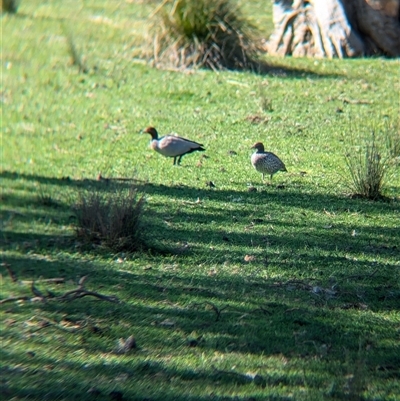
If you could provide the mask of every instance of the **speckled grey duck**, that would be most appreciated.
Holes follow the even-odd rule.
[[[202,144],[177,136],[173,135],[167,135],[159,138],[157,130],[153,127],[147,127],[143,132],[151,135],[150,147],[155,151],[166,157],[173,157],[174,159],[173,165],[179,165],[183,156],[190,153],[197,151],[206,151]]]
[[[266,174],[270,175],[270,179],[272,180],[273,175],[279,171],[287,171],[285,165],[278,156],[271,152],[266,152],[264,149],[264,145],[260,142],[256,142],[251,148],[257,150],[252,154],[251,158],[251,162],[253,166],[258,172],[262,173],[262,178],[264,181],[264,175]]]

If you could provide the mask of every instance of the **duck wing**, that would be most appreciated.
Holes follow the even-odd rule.
[[[268,159],[273,167],[274,168],[281,171],[287,171],[285,164],[283,162],[278,156],[271,152],[265,152],[265,154]]]
[[[186,154],[192,152],[196,150],[205,150],[202,144],[177,136],[168,135],[163,137],[158,140],[158,151],[165,156],[170,157],[174,157]]]

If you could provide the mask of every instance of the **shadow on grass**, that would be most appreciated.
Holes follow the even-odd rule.
[[[363,311],[346,311],[341,305],[347,300],[341,295],[339,302],[320,298],[304,288],[289,288],[290,284],[278,286],[275,279],[254,280],[233,275],[228,277],[210,277],[181,272],[167,273],[153,270],[134,272],[110,269],[98,264],[37,260],[29,256],[6,259],[20,279],[30,277],[32,268],[40,277],[63,276],[67,279],[65,285],[36,284],[43,293],[47,287],[57,294],[70,289],[69,280],[77,281],[79,275],[90,275],[86,288],[109,293],[113,288],[118,292],[121,304],[112,304],[89,298],[68,302],[49,301],[44,303],[8,304],[8,313],[15,321],[3,332],[2,375],[9,384],[10,394],[37,399],[56,399],[68,393],[68,399],[84,399],[89,388],[96,388],[106,395],[117,388],[130,397],[145,396],[155,400],[168,399],[191,399],[186,389],[201,392],[201,388],[247,386],[250,394],[264,388],[273,393],[283,386],[302,386],[307,376],[309,390],[317,390],[326,383],[320,371],[340,382],[349,372],[346,358],[350,358],[350,364],[359,358],[360,346],[367,357],[366,370],[387,380],[400,378],[400,359],[395,346],[377,346],[377,337],[369,331],[371,324],[381,329],[379,340],[385,342],[395,335],[396,328],[378,318],[359,319],[355,316]],[[197,362],[203,353],[209,355],[215,352],[227,355],[242,354],[246,359],[252,355],[300,360],[307,363],[307,367],[299,368],[290,364],[286,369],[257,363],[257,381],[238,360],[236,369],[232,370],[231,362],[216,358],[213,364],[202,365]],[[136,338],[137,348],[124,355],[117,355],[113,352],[119,339],[133,334]],[[189,353],[193,367],[185,368],[185,364],[175,363],[167,355]],[[64,321],[78,328],[72,332],[58,324]],[[9,347],[17,339],[24,342],[19,348]],[[207,396],[193,396],[194,400],[210,399]],[[80,356],[85,349],[85,360]],[[182,383],[174,388],[171,383]],[[157,386],[148,386],[156,381]]]
[[[199,197],[209,197],[209,199],[224,202],[229,202],[232,196],[240,196],[242,203],[259,203],[260,197],[271,203],[275,202],[288,207],[293,206],[312,210],[321,211],[333,205],[341,210],[348,211],[360,209],[365,213],[391,213],[398,208],[398,202],[377,202],[361,199],[352,199],[345,197],[318,193],[312,194],[300,194],[297,189],[289,189],[283,190],[268,186],[263,192],[250,192],[196,187],[183,185],[171,186],[149,183],[142,180],[127,178],[103,178],[98,180],[86,179],[79,180],[68,177],[50,177],[5,171],[0,171],[0,178],[10,180],[25,180],[41,184],[54,185],[61,188],[68,187],[79,189],[93,189],[101,191],[120,190],[127,189],[133,186],[146,194],[154,194],[172,198],[182,198],[193,200]],[[12,195],[5,195],[11,198]]]
[[[80,277],[88,274],[87,289],[119,297],[121,303],[113,304],[88,297],[70,302],[60,301],[9,303],[2,306],[14,320],[4,332],[3,373],[11,394],[32,399],[78,399],[90,398],[86,391],[96,386],[107,400],[112,390],[120,389],[128,399],[175,400],[211,400],[213,396],[202,393],[203,388],[217,388],[229,395],[228,388],[246,386],[253,399],[266,399],[258,395],[263,388],[269,399],[283,400],[282,387],[302,386],[306,375],[309,391],[325,386],[326,377],[344,387],[351,364],[359,358],[361,348],[367,376],[390,380],[400,378],[400,357],[391,340],[396,337],[396,328],[373,312],[398,310],[400,290],[395,278],[397,246],[399,234],[395,229],[376,226],[363,227],[365,238],[347,235],[348,227],[339,224],[330,228],[318,227],[313,233],[306,223],[274,221],[287,235],[277,235],[268,228],[269,223],[235,203],[230,210],[194,204],[192,214],[178,208],[173,213],[173,224],[159,229],[166,215],[154,204],[148,230],[160,241],[163,237],[179,242],[193,243],[193,252],[163,258],[143,255],[151,266],[147,268],[117,262],[117,255],[111,255],[98,248],[82,254],[73,237],[35,232],[34,223],[52,216],[60,224],[68,224],[72,211],[61,203],[57,208],[29,207],[19,216],[14,205],[28,205],[32,199],[13,194],[5,196],[2,214],[12,216],[33,229],[25,232],[15,232],[7,226],[2,237],[3,248],[10,253],[4,258],[19,280],[64,277],[66,283],[57,285],[38,281],[36,285],[44,294],[47,288],[58,295],[75,288]],[[396,206],[318,194],[312,195],[272,189],[261,193],[162,186],[136,182],[140,190],[174,200],[208,199],[225,203],[230,196],[241,197],[244,203],[257,205],[261,197],[270,204],[320,211],[332,204],[336,208],[353,208],[364,213],[390,213]],[[214,363],[200,366],[201,354],[210,355],[216,352],[227,356],[286,358],[296,361],[287,371],[257,363],[258,383],[246,373],[248,368],[239,358],[236,370],[232,372],[232,362],[216,358]],[[128,181],[65,180],[2,172],[2,178],[28,180],[56,186],[60,192],[65,185],[78,189],[90,187],[103,191],[120,190],[132,186]],[[113,351],[119,338],[124,338],[135,335],[138,347],[125,355],[115,355]],[[29,284],[11,283],[3,266],[4,291],[31,296]],[[236,275],[232,270],[243,265],[243,249],[256,252],[257,259]],[[191,369],[168,358],[177,353],[190,355]],[[359,260],[356,254],[387,255],[387,262]],[[77,331],[68,332],[58,325],[64,320],[77,325]],[[207,274],[210,267],[220,268],[227,262],[232,271]],[[268,275],[270,266],[278,266],[283,275]],[[249,396],[227,396],[219,399],[249,400]],[[213,256],[202,256],[211,243],[215,248]],[[210,218],[226,231],[210,229]],[[41,318],[50,319],[52,323],[40,326]],[[233,224],[240,224],[243,230],[231,231]],[[381,232],[386,234],[384,242],[394,246],[383,246]],[[78,358],[83,349],[88,361]],[[187,224],[189,220],[195,223],[195,229]],[[333,277],[335,288],[328,286]],[[261,276],[252,271],[266,271]],[[340,399],[346,396],[338,390]],[[27,354],[32,348],[36,355]],[[378,333],[370,327],[379,327]]]
[[[121,361],[106,364],[98,363],[87,364],[85,369],[78,363],[62,362],[50,357],[37,355],[33,357],[39,367],[34,371],[28,372],[23,370],[25,359],[23,355],[10,354],[4,349],[1,353],[2,360],[7,364],[16,365],[20,368],[6,367],[3,371],[6,375],[12,372],[14,376],[20,377],[21,385],[14,385],[6,387],[6,395],[17,394],[28,399],[49,400],[64,399],[67,393],[69,400],[95,399],[100,400],[120,399],[127,400],[155,400],[199,401],[216,400],[215,394],[209,390],[213,387],[224,388],[238,388],[245,386],[254,388],[258,394],[252,397],[244,396],[228,396],[217,399],[231,401],[265,400],[268,393],[278,392],[270,389],[289,384],[300,386],[304,384],[304,378],[302,374],[292,375],[290,384],[285,375],[276,374],[268,377],[257,376],[256,380],[250,375],[214,369],[213,376],[205,371],[168,366],[161,362],[146,361],[138,355],[134,360],[124,357]],[[268,400],[277,401],[285,401],[293,398],[276,394],[268,396]],[[172,382],[178,380],[185,385],[178,390]],[[136,383],[129,386],[120,382],[123,378],[127,381]],[[106,384],[99,379],[111,378],[111,385]],[[69,380],[65,372],[73,373],[74,380]],[[121,398],[114,398],[111,394],[120,394]],[[53,382],[54,386],[48,387],[48,380]],[[264,395],[259,395],[265,388]]]
[[[284,65],[280,65],[276,63],[272,64],[265,61],[260,62],[255,64],[255,66],[252,71],[254,74],[261,75],[268,75],[277,76],[281,78],[298,79],[323,79],[327,78],[336,79],[340,77],[344,77],[344,74],[336,73],[317,73],[308,69],[289,67]]]
[[[311,263],[331,264],[344,258],[344,252],[356,254],[395,256],[400,254],[398,245],[400,234],[396,228],[374,225],[350,227],[342,223],[326,224],[322,218],[322,223],[297,220],[289,222],[279,220],[279,210],[297,208],[324,216],[326,212],[333,209],[335,213],[353,213],[367,215],[371,218],[379,214],[391,214],[398,209],[398,203],[375,202],[318,193],[311,194],[299,192],[297,188],[282,190],[270,187],[262,192],[254,192],[175,186],[156,185],[134,180],[111,179],[91,180],[77,180],[2,172],[2,178],[10,180],[25,180],[37,183],[53,185],[59,194],[63,187],[71,187],[79,191],[89,189],[107,192],[124,190],[133,186],[147,195],[161,196],[166,201],[161,200],[159,204],[153,202],[145,224],[150,242],[163,242],[166,247],[181,243],[190,243],[193,249],[220,246],[221,256],[216,249],[214,260],[219,263],[224,262],[220,258],[224,252],[229,251],[230,255],[239,261],[243,258],[241,247],[264,249],[269,261],[275,263],[285,259],[286,268],[305,267]],[[54,202],[48,208],[40,204],[40,199],[34,194],[23,197],[14,193],[3,195],[3,213],[8,213],[8,220],[15,218],[26,223],[46,219],[57,224],[74,224],[75,214],[71,205]],[[33,240],[50,248],[57,239],[49,240],[34,233],[14,233],[10,229],[6,235],[8,242]],[[259,206],[261,201],[266,205],[265,213],[275,210],[273,218],[260,216],[250,208],[245,208],[241,205],[250,205]],[[22,214],[15,211],[15,206],[26,206]],[[270,255],[273,248],[280,250],[276,255]],[[271,223],[278,229],[278,233],[270,229]],[[352,263],[350,260],[346,262],[349,266],[363,263]],[[200,203],[196,203],[195,199],[201,199]],[[168,204],[168,217],[165,211]]]

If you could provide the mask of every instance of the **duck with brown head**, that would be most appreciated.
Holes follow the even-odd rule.
[[[173,165],[179,165],[183,156],[190,153],[197,151],[206,151],[202,144],[177,136],[171,135],[167,135],[159,138],[157,130],[153,127],[147,127],[143,132],[151,135],[151,139],[150,146],[153,150],[161,154],[166,157],[173,157],[174,159]]]
[[[269,174],[271,181],[274,174],[280,171],[287,171],[285,165],[278,156],[271,152],[266,152],[264,149],[264,145],[260,142],[256,142],[251,148],[257,150],[252,154],[251,158],[251,162],[253,166],[258,172],[262,173],[262,178],[264,181],[264,174]]]

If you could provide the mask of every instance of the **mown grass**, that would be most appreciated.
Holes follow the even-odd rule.
[[[366,129],[391,123],[398,127],[398,61],[381,59],[333,61],[271,58],[271,74],[193,72],[188,74],[151,69],[136,59],[147,17],[158,3],[107,2],[89,1],[78,11],[74,2],[31,2],[22,2],[17,14],[2,16],[3,45],[1,213],[2,223],[2,254],[1,298],[32,296],[30,281],[34,279],[36,289],[46,295],[49,289],[56,297],[77,287],[79,279],[87,274],[86,289],[120,298],[118,304],[87,297],[64,303],[56,299],[9,302],[2,304],[1,386],[3,399],[69,400],[73,399],[182,400],[395,400],[400,397],[399,376],[400,285],[399,274],[399,174],[395,167],[387,177],[384,194],[391,202],[376,202],[349,198],[345,156],[347,137]],[[161,253],[111,253],[101,247],[85,248],[74,237],[74,206],[82,189],[111,193],[128,190],[133,185],[146,194],[145,243],[166,251]],[[148,137],[138,131],[151,124],[162,133],[174,131],[205,144],[208,159],[195,154],[184,157],[181,168],[148,149]],[[251,145],[259,140],[281,157],[290,172],[276,174],[272,185],[264,185],[250,164]],[[69,30],[89,72],[85,74],[72,64],[62,23]],[[119,339],[134,336],[138,347],[122,355],[116,352]],[[56,285],[42,280],[60,277],[64,282]],[[259,108],[268,98],[273,110]],[[13,282],[8,270],[14,272],[17,282]],[[110,180],[97,180],[98,173]]]

